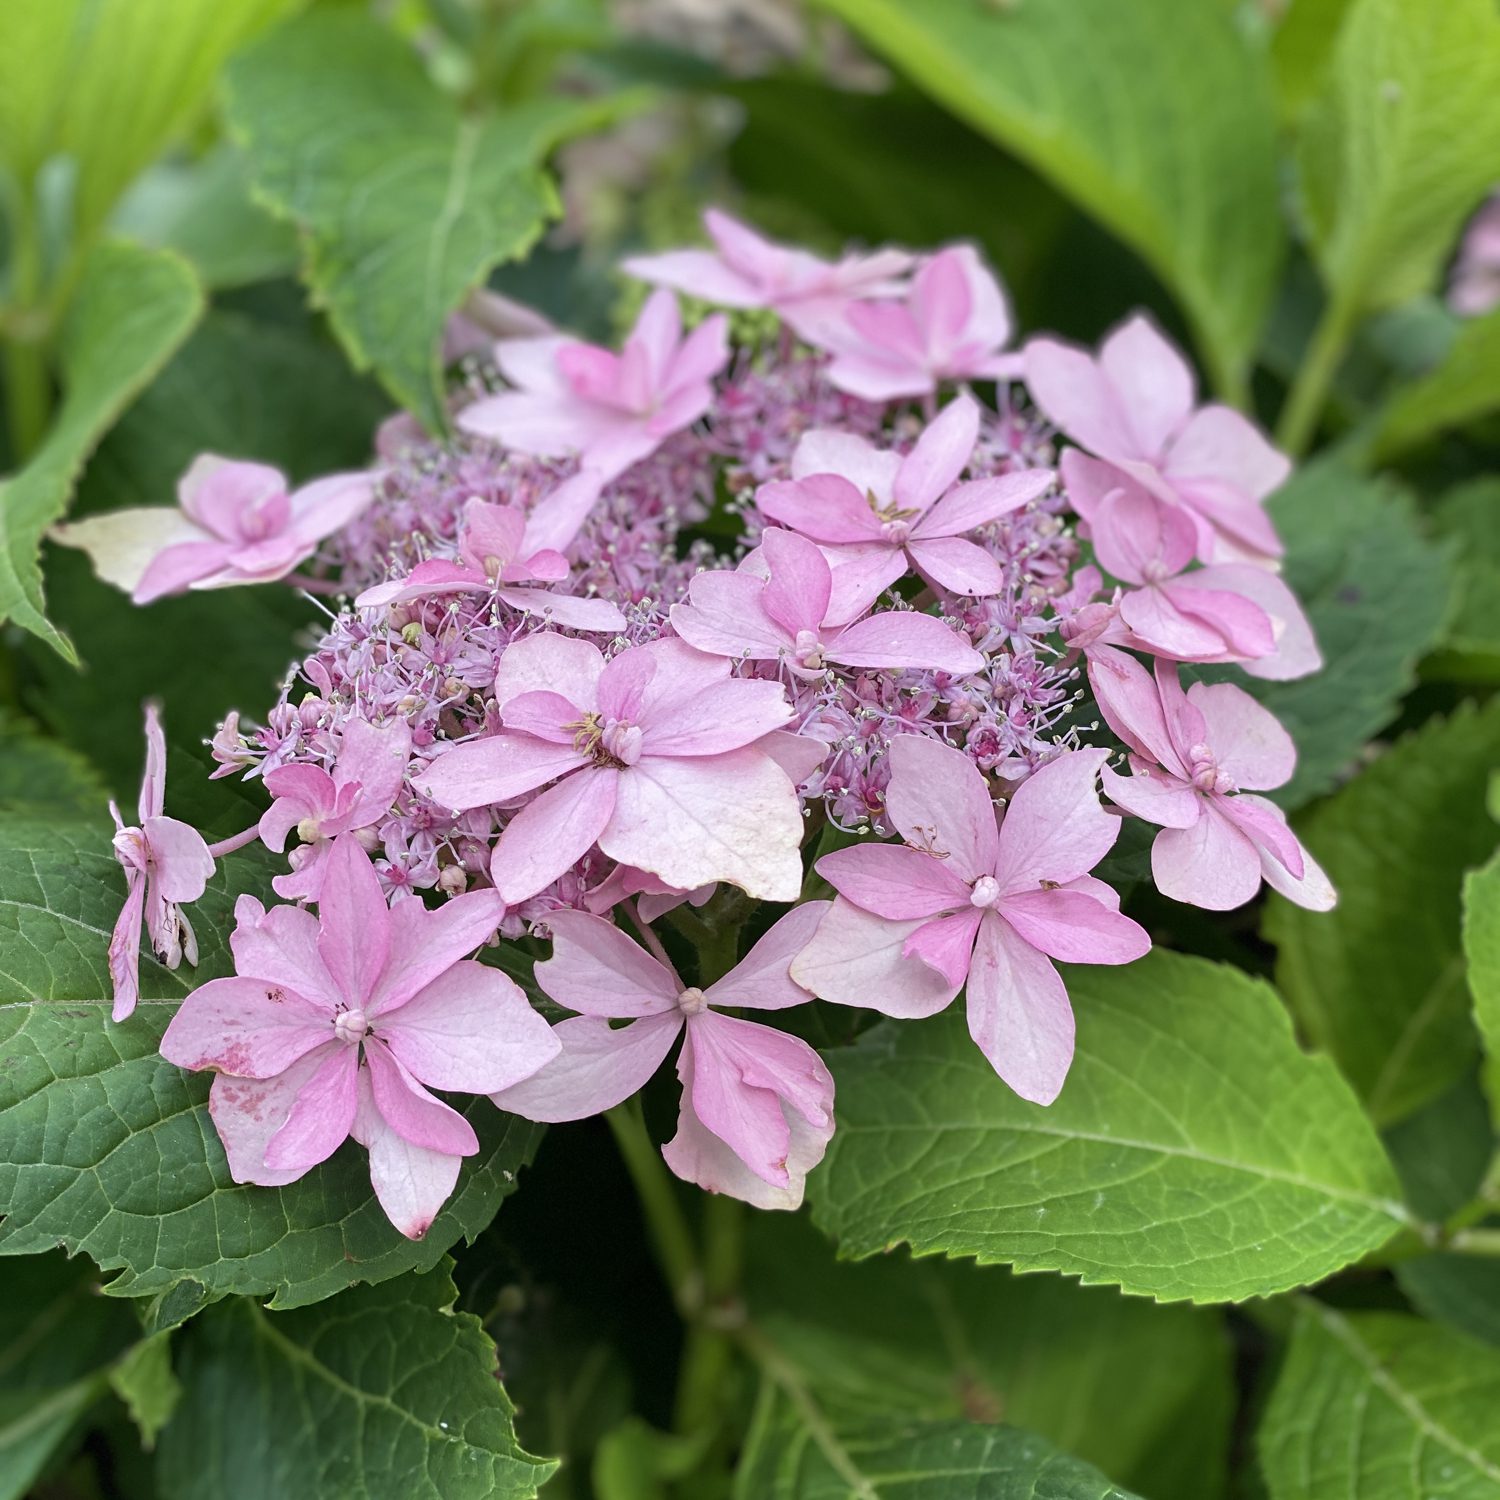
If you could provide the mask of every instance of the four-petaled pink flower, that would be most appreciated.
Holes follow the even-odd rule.
[[[1106,768],[1103,777],[1105,793],[1124,810],[1162,827],[1152,846],[1153,881],[1171,899],[1213,910],[1233,909],[1254,897],[1263,879],[1288,899],[1312,910],[1327,910],[1337,902],[1333,886],[1288,826],[1281,808],[1252,792],[1281,787],[1294,772],[1296,753],[1290,737],[1271,713],[1233,684],[1196,684],[1183,693],[1176,666],[1157,660],[1154,679],[1136,659],[1107,648],[1090,656],[1089,675],[1099,709],[1130,750],[1130,777]]]
[[[716,249],[684,249],[626,259],[621,268],[630,275],[725,307],[772,310],[803,338],[816,340],[829,323],[841,317],[851,299],[898,296],[904,289],[902,279],[914,263],[906,251],[887,249],[864,255],[849,255],[830,263],[803,250],[774,243],[724,212],[710,207],[702,218]]]
[[[139,950],[143,921],[155,953],[168,968],[176,969],[185,957],[191,967],[199,960],[195,935],[179,904],[198,900],[214,870],[214,861],[200,833],[181,821],[163,816],[166,749],[157,706],[149,703],[145,709],[146,762],[138,800],[139,825],[126,826],[114,801],[108,805],[117,829],[113,842],[116,858],[126,871],[127,897],[110,939],[107,958],[114,991],[112,1018],[118,1023],[131,1015],[139,997]]]
[[[421,1238],[453,1189],[462,1157],[476,1153],[479,1143],[468,1121],[428,1089],[488,1094],[523,1080],[558,1055],[559,1043],[516,985],[500,971],[463,958],[496,931],[504,907],[489,890],[458,896],[434,911],[413,900],[388,909],[367,854],[346,834],[329,855],[318,916],[289,905],[265,911],[253,897],[240,897],[232,941],[237,976],[213,980],[189,994],[162,1039],[162,1055],[184,1068],[216,1070],[209,1106],[235,1181],[275,1186],[293,1181],[333,1154],[350,1133],[368,1149],[374,1192],[392,1223],[407,1237]]]
[[[966,982],[969,1033],[1005,1082],[1028,1101],[1049,1104],[1062,1088],[1074,1051],[1074,1022],[1067,991],[1052,961],[1127,964],[1147,952],[1151,941],[1142,927],[1119,913],[1115,892],[1088,874],[1115,842],[1121,821],[1102,808],[1095,784],[1107,750],[1068,751],[1038,770],[1013,793],[1001,823],[983,778],[965,754],[932,740],[911,735],[893,742],[886,813],[906,843],[859,845],[824,856],[815,867],[840,895],[810,944],[792,964],[791,977],[823,999],[903,1017],[926,1017],[946,1007]]]
[[[338,473],[291,492],[285,475],[265,465],[204,455],[196,459],[178,485],[179,508],[151,507],[116,510],[53,529],[54,540],[88,552],[101,579],[127,591],[138,605],[185,591],[273,581],[283,577],[315,551],[318,543],[358,516],[374,499],[378,474]]]
[[[1127,634],[1115,643],[1185,662],[1237,662],[1258,678],[1285,680],[1307,675],[1320,667],[1321,659],[1308,621],[1295,597],[1279,575],[1249,563],[1215,564],[1184,572],[1194,557],[1197,533],[1189,516],[1179,507],[1165,505],[1122,475],[1122,485],[1105,497],[1092,516],[1091,533],[1096,557],[1117,580],[1137,586],[1122,593],[1116,607]]]
[[[1181,506],[1195,522],[1197,555],[1203,562],[1273,563],[1284,550],[1262,503],[1288,476],[1290,464],[1245,417],[1220,403],[1195,408],[1195,380],[1189,364],[1144,316],[1135,316],[1104,339],[1097,360],[1084,350],[1051,339],[1035,338],[1024,348],[1025,382],[1041,410],[1068,437],[1095,456],[1093,461],[1076,452],[1065,453],[1061,467],[1070,502],[1087,522],[1104,496],[1119,487],[1122,472],[1165,503]]]
[[[732,679],[730,663],[671,638],[624,650],[609,661],[590,643],[546,632],[516,640],[500,658],[493,690],[503,731],[447,749],[414,779],[419,791],[443,807],[457,810],[513,802],[555,781],[511,817],[494,848],[490,871],[497,890],[512,906],[540,892],[596,844],[608,857],[648,871],[681,890],[724,879],[760,899],[791,901],[800,893],[802,817],[793,783],[773,758],[754,743],[789,720],[791,712],[780,683]]]
[[[821,675],[829,664],[855,668],[928,669],[962,676],[981,670],[985,658],[941,619],[911,610],[891,610],[844,625],[825,625],[832,589],[832,571],[820,548],[795,532],[770,527],[762,535],[759,561],[767,571],[764,578],[747,565],[737,571],[713,570],[696,574],[689,587],[689,602],[672,606],[671,623],[679,635],[699,650],[736,659],[785,661],[790,671],[807,679]]]
[[[317,901],[333,842],[339,835],[369,828],[385,819],[402,785],[411,748],[411,730],[403,718],[380,727],[362,719],[351,719],[343,729],[339,751],[331,774],[319,766],[298,763],[280,766],[264,775],[265,785],[275,799],[259,820],[258,834],[268,849],[282,853],[289,833],[295,829],[302,843],[292,854],[293,873],[273,878],[275,892],[290,900]]]
[[[615,604],[605,599],[571,596],[528,585],[558,583],[568,578],[569,562],[544,529],[547,514],[541,507],[529,517],[520,507],[495,504],[473,496],[465,504],[459,540],[460,561],[432,559],[417,564],[407,576],[366,590],[355,599],[356,607],[376,607],[450,593],[491,592],[513,608],[545,615],[563,628],[616,633],[625,629],[626,619]],[[592,492],[597,497],[597,481]]]
[[[793,455],[793,480],[762,485],[755,496],[761,514],[819,543],[833,568],[832,598],[825,619],[831,625],[847,623],[863,613],[912,567],[929,582],[959,595],[988,596],[1003,590],[1005,577],[993,555],[963,535],[1039,498],[1053,482],[1053,471],[1040,468],[956,484],[974,449],[979,429],[979,406],[965,394],[948,405],[925,429],[909,455],[874,448],[856,436],[827,431],[809,432]]]
[[[814,341],[834,354],[826,376],[835,387],[869,402],[933,394],[943,382],[1018,379],[1021,369],[1020,355],[1000,353],[1012,335],[1010,316],[1000,284],[973,247],[958,245],[929,257],[917,272],[905,299],[852,301],[846,306],[841,325],[822,320],[811,333]]]
[[[479,400],[458,414],[460,427],[519,451],[545,457],[578,456],[582,466],[608,480],[656,450],[665,439],[704,415],[712,400],[711,381],[728,362],[727,322],[721,314],[708,318],[683,340],[678,305],[673,293],[663,290],[650,296],[620,354],[564,337],[503,341],[495,347],[501,372],[518,388]]]
[[[579,1119],[615,1106],[646,1085],[680,1032],[686,1032],[677,1067],[683,1088],[677,1135],[662,1148],[667,1164],[683,1179],[763,1208],[796,1209],[802,1200],[805,1175],[822,1158],[833,1129],[834,1079],[808,1043],[779,1030],[718,1012],[713,1007],[773,1010],[808,1002],[811,997],[788,977],[788,964],[812,935],[828,903],[810,902],[795,908],[772,927],[738,966],[707,988],[685,986],[678,976],[605,919],[565,910],[548,919],[555,935],[552,957],[536,965],[536,981],[558,1003],[580,1014],[554,1027],[562,1054],[530,1079],[493,1096],[501,1108],[538,1121]],[[610,1023],[632,1017],[627,1027]]]

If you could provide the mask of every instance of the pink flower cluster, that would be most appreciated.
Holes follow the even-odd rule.
[[[498,342],[490,368],[454,386],[457,438],[436,442],[397,418],[379,434],[380,469],[336,481],[345,514],[270,496],[267,471],[229,462],[196,471],[182,505],[225,537],[263,535],[278,568],[346,599],[278,705],[248,735],[233,715],[212,743],[219,774],[260,779],[272,801],[256,827],[214,848],[162,813],[160,730],[153,716],[140,826],[116,836],[131,895],[111,949],[119,1017],[130,1014],[141,912],[165,961],[194,956],[181,904],[200,895],[216,858],[254,837],[289,859],[273,910],[241,896],[232,944],[237,972],[189,994],[162,1044],[173,1062],[215,1071],[211,1110],[237,1181],[284,1184],[324,1160],[351,1134],[368,1149],[376,1195],[404,1234],[425,1233],[478,1142],[469,1121],[430,1091],[481,1095],[532,1120],[569,1120],[619,1106],[653,1077],[680,1036],[681,1117],[664,1157],[678,1176],[766,1207],[794,1207],[834,1128],[832,1075],[805,1041],[738,1010],[770,1012],[818,999],[909,1018],[935,1014],[964,990],[970,1034],[1006,1085],[1040,1105],[1058,1096],[1073,1056],[1073,1017],[1059,963],[1129,964],[1151,945],[1097,870],[1130,815],[1156,824],[1153,877],[1165,896],[1218,910],[1251,900],[1263,883],[1314,909],[1332,905],[1333,889],[1264,792],[1290,779],[1296,752],[1275,719],[1238,685],[1180,684],[1181,665],[1234,664],[1265,678],[1299,677],[1320,665],[1312,630],[1276,568],[1281,546],[1263,503],[1289,467],[1244,416],[1197,400],[1191,367],[1146,319],[1132,318],[1092,353],[1041,337],[1016,352],[1003,289],[972,247],[817,259],[711,211],[711,247],[637,258],[623,269],[656,285],[620,352],[547,331]],[[549,1028],[510,979],[470,954],[526,937],[552,943],[535,983],[571,1016]],[[719,313],[685,332],[676,291],[732,309],[763,309],[771,334],[736,348]],[[139,577],[202,586],[180,551],[140,557]],[[106,575],[136,588],[102,532],[84,538]],[[260,577],[243,550],[214,563]],[[1100,714],[1124,751],[1092,742]],[[737,960],[745,921],[764,934]],[[818,878],[835,899],[801,899]],[[790,907],[773,922],[754,902]]]

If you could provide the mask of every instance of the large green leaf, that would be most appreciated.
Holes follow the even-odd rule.
[[[960,1013],[921,1023],[881,1023],[847,1051],[828,1054],[839,1088],[839,1127],[823,1165],[808,1183],[816,1220],[853,1256],[867,1255],[906,1240],[915,1249],[1064,1272],[1166,1300],[1224,1301],[1267,1294],[1321,1279],[1380,1244],[1407,1220],[1394,1172],[1351,1092],[1329,1060],[1300,1051],[1285,1011],[1269,987],[1230,967],[1160,951],[1124,969],[1070,968],[1066,974],[1078,1020],[1078,1052],[1061,1098],[1048,1108],[1022,1102],[1001,1083],[970,1039]]]
[[[513,1409],[497,1377],[495,1348],[477,1317],[452,1310],[457,1293],[447,1268],[352,1291],[300,1312],[273,1314],[243,1299],[229,1302],[197,1318],[183,1336],[180,1371],[187,1394],[163,1436],[158,1474],[165,1500],[355,1500],[528,1500],[556,1466],[522,1451],[513,1430]]]
[[[369,16],[348,10],[315,12],[267,37],[234,62],[228,73],[230,122],[250,153],[258,187],[272,207],[305,229],[307,279],[359,369],[373,368],[394,395],[435,428],[443,422],[438,344],[444,322],[494,265],[525,253],[559,205],[540,163],[559,138],[612,115],[618,103],[552,97],[497,115],[466,115],[429,80],[416,53]]]
[[[1293,121],[1318,96],[1331,63],[1338,36],[1352,0],[1294,0],[1280,19],[1272,39],[1271,54],[1276,83],[1278,110],[1284,120]]]
[[[1426,1317],[1445,1323],[1487,1343],[1500,1347],[1500,1262],[1493,1258],[1462,1253],[1438,1252],[1400,1262],[1395,1269],[1397,1280],[1414,1307]]]
[[[896,1412],[903,1421],[1005,1420],[1027,1429],[1157,1500],[1212,1500],[1223,1494],[1233,1393],[1228,1339],[1220,1315],[1206,1309],[1167,1307],[1050,1275],[1017,1276],[1003,1269],[892,1255],[857,1263],[835,1261],[832,1249],[802,1218],[760,1215],[749,1224],[746,1298],[751,1318],[791,1364],[835,1431],[856,1431]]]
[[[1444,549],[1422,536],[1409,497],[1388,482],[1359,476],[1339,460],[1331,459],[1307,467],[1271,499],[1270,510],[1287,545],[1286,579],[1305,606],[1326,663],[1318,673],[1295,682],[1269,683],[1232,675],[1278,716],[1292,735],[1299,751],[1295,777],[1272,796],[1285,807],[1294,808],[1329,790],[1360,755],[1368,741],[1396,717],[1401,699],[1415,684],[1417,662],[1438,638],[1448,611],[1452,569]]]
[[[1500,622],[1494,604],[1500,596],[1500,480],[1487,475],[1469,481],[1444,494],[1431,513],[1438,534],[1448,540],[1454,554],[1455,598],[1443,632],[1441,648],[1424,667],[1424,675],[1444,676],[1457,680],[1490,683],[1500,680]]]
[[[1412,381],[1402,383],[1381,414],[1374,435],[1374,456],[1385,461],[1449,428],[1460,426],[1500,408],[1500,310],[1464,322],[1446,356],[1428,373]]]
[[[1277,983],[1309,1035],[1332,1055],[1380,1123],[1398,1120],[1453,1084],[1473,1062],[1475,1046],[1459,931],[1459,900],[1464,871],[1493,853],[1498,831],[1484,811],[1488,777],[1500,758],[1499,700],[1478,711],[1461,710],[1447,720],[1434,720],[1401,742],[1303,820],[1300,830],[1340,891],[1339,905],[1330,913],[1314,915],[1273,895],[1265,916],[1264,933],[1278,948]]]
[[[736,1477],[735,1500],[951,1500],[960,1495],[966,1500],[1135,1500],[1091,1466],[1062,1453],[1037,1436],[1017,1428],[956,1422],[916,1423],[908,1420],[882,1421],[859,1432],[836,1437],[821,1431],[784,1397],[770,1391],[762,1398]]]
[[[84,240],[98,228],[119,193],[201,109],[223,61],[242,41],[299,2],[295,0],[21,0],[0,12],[0,161],[26,186],[49,158],[69,158],[77,175],[71,192],[76,234]]]
[[[1484,1050],[1484,1078],[1494,1120],[1500,1125],[1500,854],[1481,869],[1468,874],[1464,880],[1462,941],[1474,1016]]]
[[[1185,308],[1220,386],[1238,391],[1272,294],[1281,246],[1276,199],[1273,108],[1266,61],[1235,27],[1226,7],[1195,0],[1072,0],[1067,4],[980,5],[971,0],[926,0],[920,7],[897,0],[819,0],[933,96],[1053,181],[1147,260]]]
[[[77,659],[71,645],[45,618],[38,553],[42,535],[66,510],[79,469],[98,441],[187,335],[202,309],[202,296],[189,265],[170,252],[144,250],[122,243],[105,243],[90,256],[62,332],[61,360],[65,399],[47,439],[22,470],[0,485],[0,623],[9,618],[46,641],[70,661]]]
[[[94,769],[80,753],[45,737],[26,719],[0,709],[0,815],[22,811],[34,817],[59,817],[97,815],[106,805],[108,794]]]
[[[1400,303],[1431,287],[1464,219],[1492,185],[1500,152],[1500,16],[1491,0],[1357,0],[1339,34],[1325,92],[1305,120],[1298,153],[1303,204],[1313,249],[1341,320]]]
[[[1300,1308],[1291,1348],[1259,1430],[1259,1449],[1271,1500],[1324,1500],[1335,1495],[1353,1500],[1492,1500],[1500,1491],[1500,1352],[1411,1317],[1384,1313],[1344,1314],[1314,1302]]]

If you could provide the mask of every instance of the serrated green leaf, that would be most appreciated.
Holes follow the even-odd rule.
[[[45,618],[38,554],[44,531],[66,511],[79,469],[96,444],[137,393],[148,384],[190,330],[202,310],[202,294],[187,263],[169,252],[148,251],[122,243],[107,243],[97,247],[87,262],[63,329],[60,355],[65,398],[53,428],[25,467],[0,485],[0,623],[9,618],[40,637],[70,661],[77,661],[72,646]]]
[[[805,1420],[784,1397],[774,1394],[762,1400],[736,1477],[735,1500],[952,1500],[961,1494],[965,1500],[1137,1500],[1089,1465],[1062,1453],[1037,1436],[1017,1428],[956,1422],[926,1423],[886,1421],[820,1445]]]
[[[1334,304],[1348,318],[1405,301],[1431,288],[1464,220],[1493,184],[1500,143],[1500,17],[1491,0],[1357,0],[1340,32],[1325,91],[1305,121],[1298,152],[1303,204],[1314,251]]]
[[[170,1330],[161,1330],[135,1344],[109,1372],[110,1386],[124,1403],[140,1434],[142,1445],[148,1450],[154,1448],[157,1438],[172,1416],[182,1396],[182,1388],[172,1369]]]
[[[1124,7],[1112,0],[1074,0],[1065,4],[982,5],[970,0],[927,0],[919,7],[892,0],[819,0],[865,40],[955,113],[1049,178],[1143,257],[1184,306],[1219,385],[1237,390],[1268,308],[1282,246],[1275,185],[1274,123],[1268,67],[1222,7],[1195,0],[1141,0]]]
[[[1069,968],[1066,975],[1078,1022],[1078,1050],[1064,1092],[1050,1108],[1026,1103],[1007,1090],[970,1040],[961,1013],[922,1023],[881,1023],[850,1050],[828,1054],[839,1090],[839,1125],[824,1163],[808,1182],[815,1220],[855,1257],[907,1241],[918,1254],[937,1252],[1066,1273],[1164,1300],[1227,1301],[1268,1294],[1321,1279],[1379,1245],[1407,1221],[1393,1169],[1352,1093],[1329,1060],[1301,1052],[1282,1006],[1269,986],[1225,965],[1159,951],[1124,969]]]
[[[1491,1500],[1500,1492],[1500,1353],[1453,1332],[1402,1315],[1382,1313],[1346,1314],[1310,1301],[1301,1307],[1290,1349],[1259,1430],[1260,1458],[1272,1500],[1324,1500],[1333,1495],[1359,1500]]]
[[[555,191],[539,165],[557,140],[614,114],[619,102],[548,97],[498,115],[466,115],[429,80],[416,54],[395,34],[357,11],[318,11],[271,34],[229,67],[229,119],[251,156],[258,188],[272,207],[305,229],[307,279],[358,369],[374,369],[390,391],[434,429],[443,424],[438,344],[445,320],[496,264],[524,253],[559,209]]]
[[[1021,1426],[1157,1500],[1215,1500],[1224,1493],[1230,1420],[1234,1404],[1228,1337],[1221,1316],[1207,1309],[1167,1307],[1049,1275],[1016,1276],[1005,1270],[893,1254],[858,1263],[834,1260],[833,1250],[801,1216],[759,1215],[748,1225],[746,1299],[751,1318],[793,1367],[835,1431],[856,1430],[897,1412],[903,1421],[1002,1420]]]
[[[556,1465],[521,1451],[513,1431],[513,1409],[497,1377],[495,1348],[477,1317],[452,1310],[456,1294],[448,1268],[353,1290],[301,1312],[272,1314],[242,1299],[217,1306],[196,1319],[182,1335],[180,1361],[186,1396],[163,1438],[158,1474],[165,1500],[354,1500],[529,1500]]]
[[[1446,720],[1436,719],[1401,741],[1337,794],[1310,812],[1299,827],[1340,893],[1339,905],[1330,913],[1311,914],[1273,895],[1266,910],[1263,933],[1278,948],[1277,983],[1308,1035],[1334,1057],[1377,1121],[1388,1124],[1411,1112],[1455,1082],[1471,1066],[1476,1048],[1460,943],[1459,898],[1464,871],[1493,853],[1498,831],[1484,811],[1488,776],[1500,757],[1500,700],[1478,711],[1461,710]]]
[[[1453,548],[1455,582],[1453,606],[1443,632],[1441,648],[1424,666],[1424,674],[1487,683],[1500,680],[1500,624],[1494,603],[1500,596],[1500,480],[1481,476],[1446,493],[1431,513],[1435,531]]]
[[[0,816],[22,811],[35,817],[62,818],[98,814],[107,804],[108,794],[94,769],[84,757],[63,744],[44,738],[28,720],[0,709]]]
[[[1415,685],[1417,662],[1439,637],[1450,604],[1451,570],[1446,550],[1423,537],[1409,498],[1389,482],[1361,477],[1335,458],[1307,466],[1270,501],[1270,511],[1287,545],[1286,580],[1305,606],[1326,663],[1318,673],[1294,682],[1267,683],[1235,674],[1233,678],[1276,714],[1297,742],[1298,762],[1294,779],[1271,795],[1285,808],[1295,808],[1331,789],[1372,738],[1396,717],[1402,697]]]
[[[1496,855],[1481,869],[1469,873],[1464,879],[1462,941],[1474,1017],[1484,1051],[1483,1075],[1494,1121],[1500,1126],[1500,855]]]
[[[1463,322],[1448,353],[1432,370],[1416,379],[1402,384],[1382,411],[1372,440],[1375,459],[1385,462],[1443,431],[1465,424],[1500,408],[1500,310]]]

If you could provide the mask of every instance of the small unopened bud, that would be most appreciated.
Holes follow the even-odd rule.
[[[451,865],[444,868],[438,876],[437,887],[446,894],[451,895],[463,893],[468,887],[468,877],[464,869],[458,865]]]

